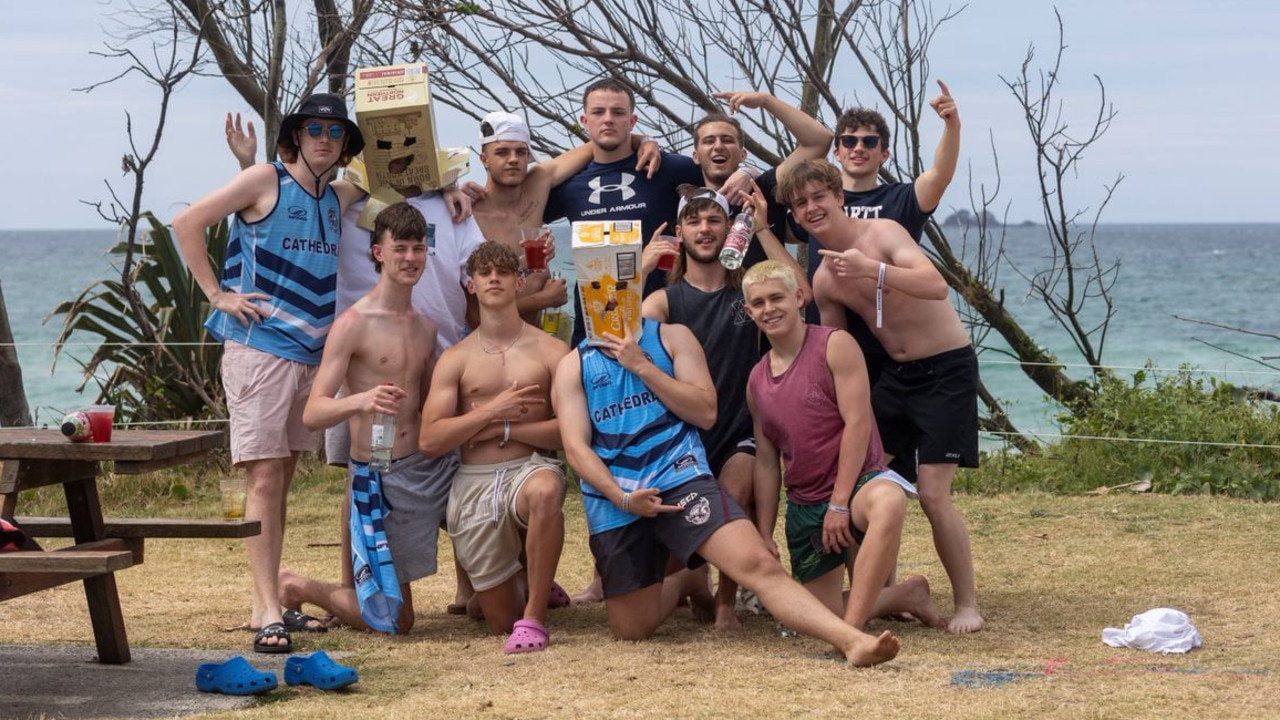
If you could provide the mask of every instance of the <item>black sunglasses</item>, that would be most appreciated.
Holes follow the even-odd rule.
[[[852,150],[856,148],[860,142],[867,150],[872,150],[878,147],[880,139],[879,135],[869,135],[861,136],[849,134],[844,134],[839,136],[839,143],[841,147]]]
[[[323,123],[317,122],[313,122],[305,126],[307,133],[314,138],[318,138],[325,132],[326,127]],[[327,126],[327,131],[330,138],[334,140],[338,140],[342,139],[345,133],[345,127],[340,124],[332,124]]]

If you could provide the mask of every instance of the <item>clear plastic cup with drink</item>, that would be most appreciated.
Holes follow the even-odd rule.
[[[100,443],[111,441],[115,410],[115,405],[92,405],[85,409],[89,422],[92,441]]]
[[[221,477],[219,483],[223,512],[223,519],[229,521],[238,521],[244,518],[247,495],[247,477],[243,475]]]
[[[665,272],[671,271],[674,267],[676,259],[678,255],[680,244],[679,238],[671,235],[662,235],[657,239],[670,243],[677,251],[676,253],[660,255],[656,266],[658,271]]]
[[[547,256],[548,245],[553,241],[553,233],[548,225],[521,227],[522,245],[525,253],[526,267],[529,272],[537,272],[546,271],[548,267]]]

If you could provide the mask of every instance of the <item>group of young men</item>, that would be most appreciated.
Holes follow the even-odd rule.
[[[239,176],[176,217],[173,224],[193,275],[216,309],[207,326],[225,345],[223,375],[231,416],[232,460],[250,475],[248,518],[262,521],[263,534],[249,541],[255,651],[291,652],[294,631],[324,631],[327,624],[301,612],[304,602],[319,606],[343,624],[408,631],[415,617],[409,583],[436,571],[438,529],[447,528],[460,572],[456,605],[484,619],[510,653],[541,650],[549,645],[548,610],[571,602],[554,578],[564,540],[565,474],[554,453],[561,450],[581,484],[597,578],[575,601],[603,600],[616,638],[647,638],[686,597],[724,629],[734,629],[736,586],[748,588],[785,626],[831,643],[855,666],[882,663],[898,654],[899,639],[862,631],[871,618],[901,613],[957,633],[981,630],[967,530],[949,495],[956,469],[977,462],[976,359],[941,276],[918,248],[919,233],[955,172],[960,118],[946,87],[933,104],[946,125],[934,166],[913,183],[878,185],[877,172],[888,158],[889,128],[874,112],[850,111],[836,125],[836,167],[824,160],[834,135],[806,114],[765,93],[722,93],[731,111],[763,107],[795,135],[798,147],[779,168],[763,173],[745,166],[742,129],[732,114],[711,115],[696,125],[693,157],[661,152],[635,129],[634,97],[626,86],[604,79],[586,88],[581,122],[591,142],[531,168],[530,133],[520,116],[496,111],[481,122],[481,160],[489,179],[466,193],[397,188],[408,200],[382,210],[371,233],[357,226],[363,193],[334,175],[365,143],[339,97],[316,94],[281,122],[277,163],[253,165],[254,144],[228,116],[227,139],[245,168]],[[640,220],[647,237],[641,263],[647,279],[643,334],[586,342],[579,319],[571,347],[527,322],[537,311],[567,303],[565,281],[521,268],[519,228],[559,219]],[[344,563],[340,583],[306,578],[281,567],[287,491],[300,453],[314,448],[313,430],[347,427],[327,441],[327,454],[347,464],[357,493],[344,510]],[[896,582],[894,571],[908,499],[917,487],[887,466],[892,455],[919,463],[919,496],[953,588],[956,610],[949,622],[938,616],[923,576]],[[751,211],[757,229],[743,270],[729,271],[718,260],[734,212]],[[395,580],[350,562],[351,535],[384,530]],[[394,415],[393,463],[386,471],[369,467],[373,413]],[[203,229],[234,214],[232,237],[220,279],[208,264]],[[807,236],[825,259],[808,277],[783,244]],[[772,539],[783,481],[790,576]],[[376,522],[348,517],[369,489],[385,500]],[[706,562],[721,570],[716,597],[709,595]],[[805,307],[817,303],[825,327],[805,323]],[[856,339],[842,329],[853,320],[870,328]],[[660,257],[675,254],[675,270],[657,273]],[[395,598],[392,605],[370,603],[370,595]]]

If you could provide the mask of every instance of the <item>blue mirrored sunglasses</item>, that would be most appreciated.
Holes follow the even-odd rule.
[[[319,138],[325,131],[326,127],[323,123],[317,122],[312,122],[305,126],[307,133],[314,138]],[[345,134],[345,127],[341,124],[332,124],[327,126],[328,136],[334,140],[339,140],[343,138]]]

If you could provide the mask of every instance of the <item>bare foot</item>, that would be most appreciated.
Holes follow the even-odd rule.
[[[894,658],[900,650],[900,640],[889,631],[885,630],[880,635],[874,637],[861,632],[852,646],[845,653],[845,657],[850,665],[858,667],[867,667],[886,662]]]
[[[946,622],[937,611],[931,598],[930,587],[926,577],[917,575],[908,578],[900,584],[906,589],[907,614],[928,627],[941,628],[946,627]]]
[[[976,607],[959,606],[947,626],[947,631],[954,634],[964,634],[978,632],[985,626],[985,621]]]
[[[340,621],[332,615],[313,617],[300,613],[304,599],[304,587],[308,579],[291,569],[283,568],[278,572],[278,596],[283,610],[299,612],[291,619],[285,616],[282,621],[290,631],[322,632],[340,625]],[[260,628],[252,627],[250,629],[256,632]],[[302,627],[297,626],[300,622]]]
[[[727,632],[729,633],[741,631],[743,627],[736,614],[734,605],[717,605],[715,611],[715,630],[718,632]]]
[[[596,603],[604,600],[601,577],[595,575],[590,585],[586,588],[572,597],[570,603],[574,605]]]

